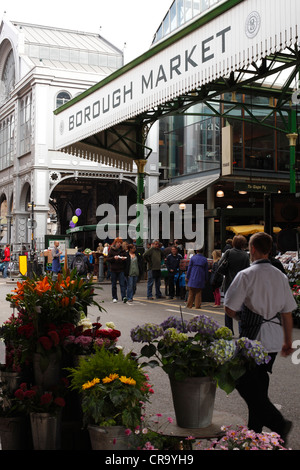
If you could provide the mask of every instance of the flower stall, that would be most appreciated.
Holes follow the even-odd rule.
[[[117,340],[120,335],[119,331],[111,327],[104,327],[98,322],[93,324],[86,318],[88,306],[95,305],[100,312],[104,309],[95,299],[95,287],[91,281],[86,281],[76,275],[75,271],[66,271],[54,278],[50,275],[44,277],[24,278],[6,298],[14,308],[12,315],[0,328],[0,338],[5,342],[5,364],[1,366],[1,418],[29,417],[31,413],[37,412],[33,406],[40,407],[39,412],[48,413],[47,406],[51,404],[52,408],[63,401],[57,401],[57,397],[46,404],[46,400],[54,397],[57,387],[66,377],[65,367],[73,365],[75,349],[79,354],[88,354],[97,345],[112,348],[116,347]],[[63,414],[72,414],[69,388],[65,384],[66,404]]]

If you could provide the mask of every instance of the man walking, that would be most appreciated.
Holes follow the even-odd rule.
[[[224,301],[225,311],[230,317],[241,321],[241,329],[240,336],[260,341],[272,358],[268,364],[258,365],[248,370],[238,381],[236,388],[247,404],[249,413],[248,422],[248,428],[260,434],[264,426],[279,434],[284,442],[292,425],[291,421],[286,420],[279,411],[271,402],[268,396],[269,380],[269,373],[272,373],[272,367],[278,352],[286,357],[292,353],[292,332],[293,326],[292,311],[296,309],[297,305],[292,294],[287,278],[282,272],[272,265],[268,258],[272,245],[272,238],[267,234],[262,232],[252,235],[249,242],[249,248],[252,265],[237,274],[226,293]]]

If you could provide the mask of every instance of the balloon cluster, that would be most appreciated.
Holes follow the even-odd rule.
[[[70,227],[73,228],[75,227],[77,222],[78,222],[78,218],[81,214],[81,209],[77,208],[75,211],[75,215],[72,218],[72,219],[69,224]]]

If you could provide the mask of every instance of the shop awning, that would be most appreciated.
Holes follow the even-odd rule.
[[[185,202],[191,197],[196,195],[207,188],[212,184],[219,179],[219,174],[215,174],[209,176],[201,177],[196,179],[190,180],[184,183],[169,186],[164,188],[154,195],[151,196],[144,201],[144,205],[148,206],[152,204],[160,204],[165,203],[169,204]]]
[[[253,225],[249,225],[231,226],[227,226],[225,230],[230,231],[232,232],[236,235],[243,235],[245,236],[264,231],[264,225],[254,224]],[[273,233],[277,233],[281,231],[281,228],[277,227],[273,227]]]

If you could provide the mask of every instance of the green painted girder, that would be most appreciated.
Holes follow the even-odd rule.
[[[289,54],[281,52],[269,55],[258,63],[254,63],[249,66],[230,73],[228,77],[222,77],[163,104],[154,107],[130,119],[88,138],[82,141],[102,149],[106,149],[134,159],[148,158],[152,150],[145,145],[147,134],[152,124],[164,116],[189,115],[215,116],[220,118],[241,120],[253,124],[257,124],[286,133],[290,133],[290,125],[288,117],[291,108],[290,102],[293,91],[293,83],[300,74],[300,48],[296,45],[288,48]],[[281,86],[267,86],[262,82],[268,78],[274,76],[273,84],[277,75],[287,72],[287,76]],[[209,112],[190,112],[190,108],[197,103],[204,103]],[[264,97],[272,100],[272,106],[255,103],[254,97]],[[247,100],[234,102],[226,98],[230,93],[235,94],[234,98],[244,95]],[[277,113],[277,125],[271,125],[268,118]]]

